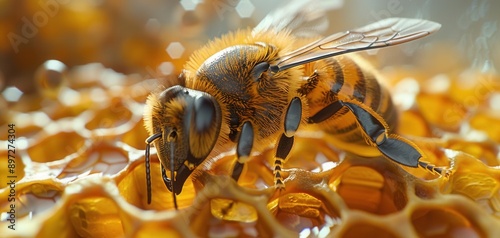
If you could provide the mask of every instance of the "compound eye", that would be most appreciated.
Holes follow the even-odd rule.
[[[209,96],[205,95],[195,99],[193,106],[193,112],[190,125],[190,132],[189,141],[191,152],[196,158],[205,158],[211,151],[218,137],[221,121],[221,115],[219,109],[215,103],[214,99]]]
[[[252,72],[252,76],[255,81],[259,80],[262,76],[262,74],[268,70],[270,65],[269,64],[268,62],[260,62],[253,68]]]
[[[196,132],[201,133],[202,133],[208,129],[214,121],[214,119],[216,112],[215,106],[210,99],[209,99],[205,97],[200,97],[195,100],[194,104],[195,118],[195,124]]]

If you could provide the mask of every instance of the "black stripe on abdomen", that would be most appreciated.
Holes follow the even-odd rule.
[[[366,89],[365,76],[361,68],[360,68],[354,61],[352,65],[355,67],[357,73],[358,79],[355,84],[354,87],[353,97],[359,101],[363,103],[367,92]]]
[[[335,81],[333,85],[332,86],[331,90],[334,94],[338,94],[342,88],[344,84],[344,74],[341,66],[338,61],[334,58],[330,58],[329,61],[331,64],[335,74]]]

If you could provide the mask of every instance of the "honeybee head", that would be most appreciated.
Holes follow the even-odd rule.
[[[218,104],[213,97],[208,94],[177,85],[169,88],[158,94],[153,94],[148,98],[145,113],[145,126],[151,136],[146,141],[147,145],[146,152],[146,162],[149,163],[149,144],[153,143],[156,148],[158,155],[163,167],[165,167],[171,171],[170,179],[164,177],[165,182],[171,184],[169,189],[178,195],[181,191],[184,183],[193,170],[197,166],[209,155],[217,140],[221,125],[222,118],[220,108]],[[147,170],[150,164],[146,164]]]

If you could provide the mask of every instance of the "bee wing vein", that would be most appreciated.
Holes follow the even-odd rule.
[[[388,18],[354,30],[334,34],[316,41],[284,55],[270,68],[276,72],[299,65],[329,57],[351,52],[377,48],[400,44],[426,36],[436,31],[440,28],[440,24],[430,21],[418,19],[394,18]]]

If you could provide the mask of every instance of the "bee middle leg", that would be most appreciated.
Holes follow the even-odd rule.
[[[284,131],[279,139],[276,151],[273,171],[274,175],[274,180],[276,188],[280,189],[280,190],[284,188],[284,186],[281,175],[282,166],[286,159],[293,145],[294,141],[294,135],[296,131],[297,131],[302,119],[302,103],[299,97],[294,97],[290,102],[288,106],[287,111],[285,115],[284,126]]]
[[[232,174],[232,178],[237,182],[243,170],[244,164],[248,159],[250,155],[253,146],[254,136],[254,131],[251,122],[246,121],[243,125],[237,141],[237,145],[236,149],[237,157],[238,158],[233,168]]]
[[[275,156],[274,169],[273,171],[277,188],[285,188],[281,176],[282,166],[290,151],[293,145],[294,139],[294,135],[300,125],[302,118],[302,103],[299,97],[295,97],[290,102],[285,115],[284,126],[284,130],[278,142]],[[242,127],[237,143],[237,147],[236,150],[238,159],[233,167],[232,178],[237,181],[243,169],[244,163],[250,155],[253,144],[254,136],[254,132],[252,124],[249,122],[245,122]]]
[[[253,145],[254,137],[254,132],[253,125],[248,121],[244,122],[240,132],[238,136],[236,150],[237,159],[234,165],[231,177],[237,182],[242,172],[244,167],[244,163],[247,161],[250,156]],[[224,215],[228,214],[233,207],[236,201],[230,201],[227,206],[221,209],[221,213]]]

